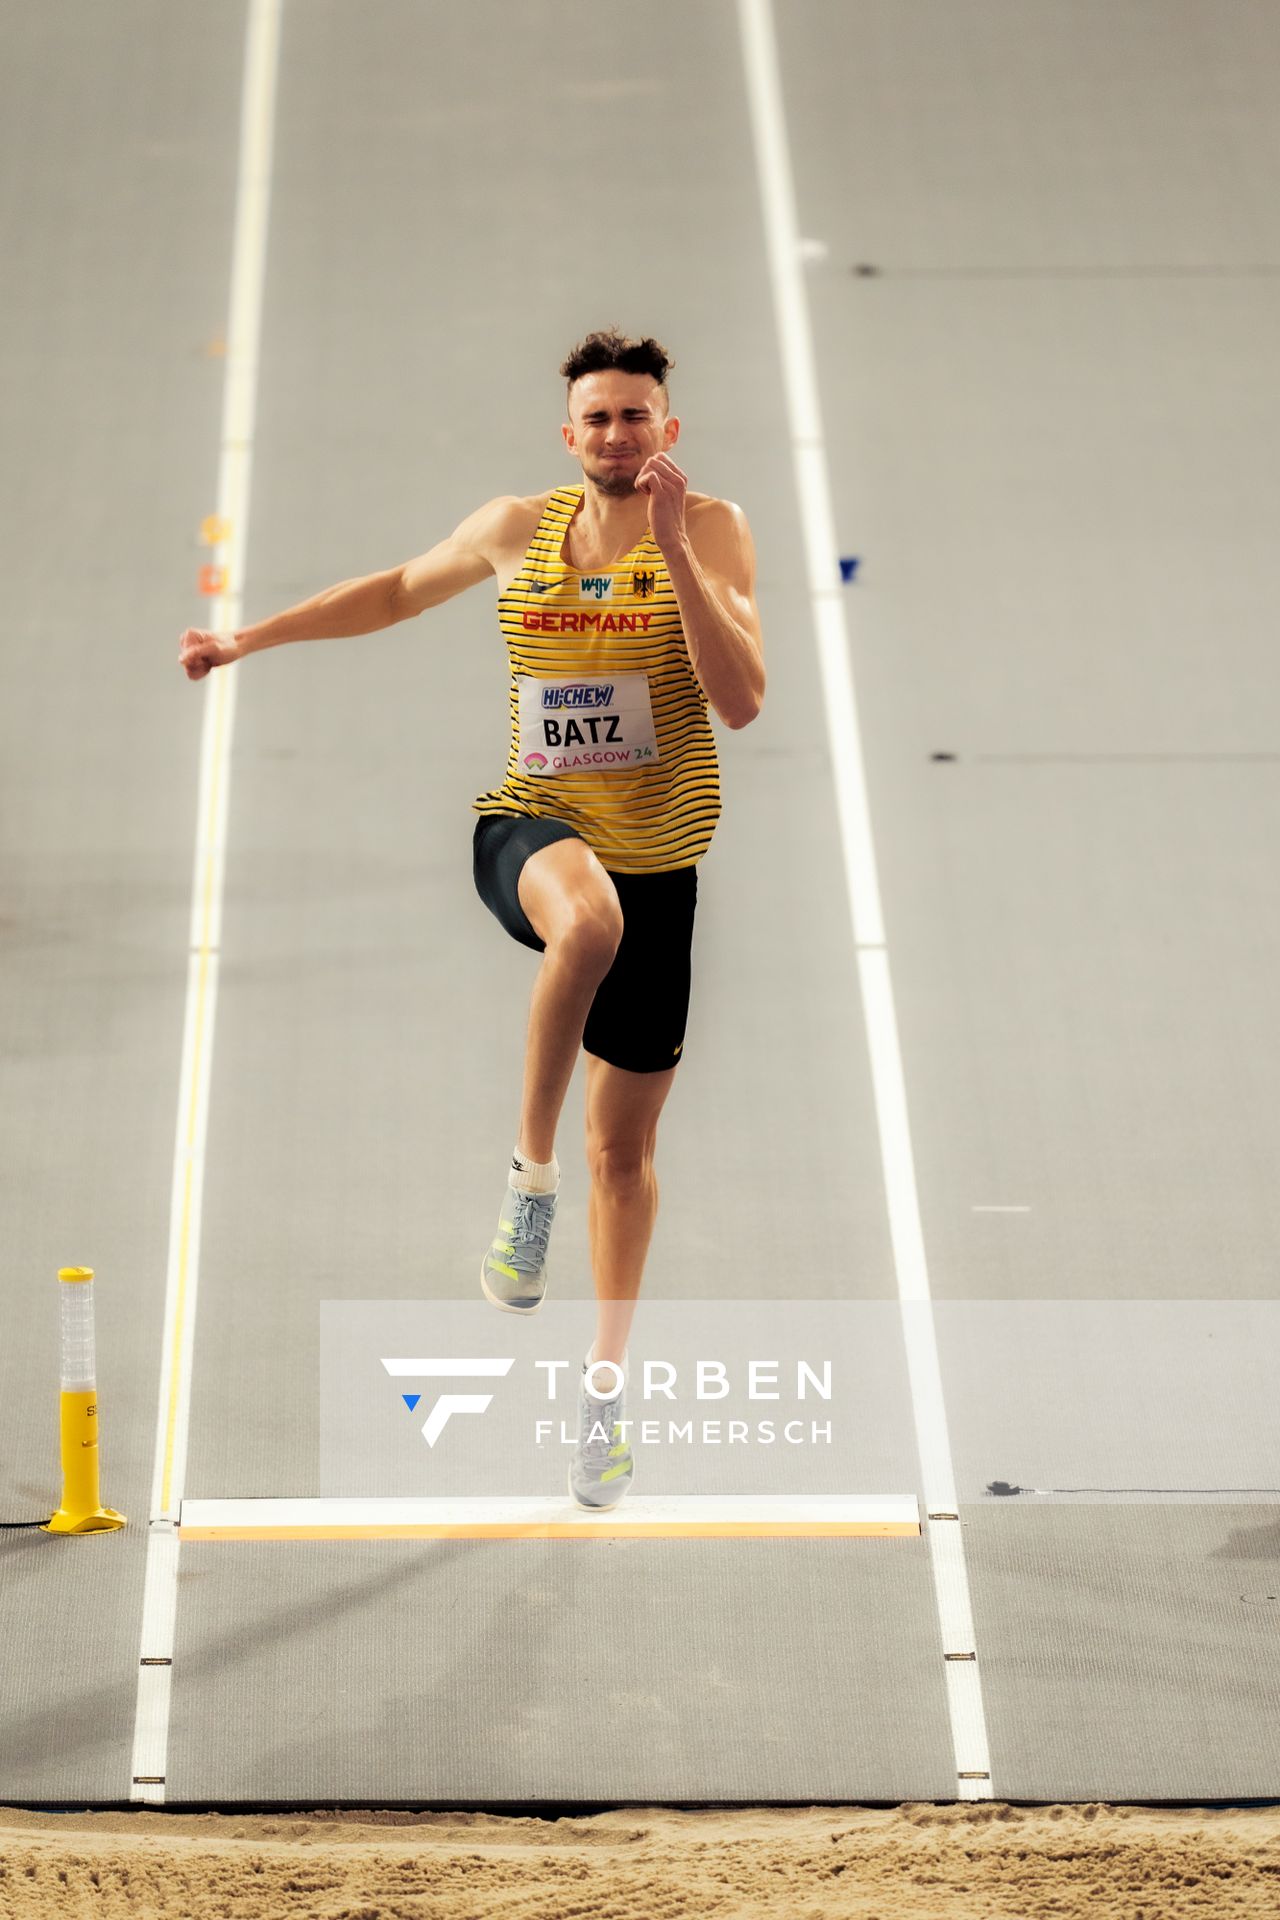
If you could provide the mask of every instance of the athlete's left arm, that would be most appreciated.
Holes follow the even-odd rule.
[[[664,555],[676,595],[694,675],[720,718],[732,729],[741,729],[757,717],[763,701],[766,681],[759,613],[754,599],[755,549],[746,516],[736,503],[716,499],[691,516],[692,525],[673,556]]]

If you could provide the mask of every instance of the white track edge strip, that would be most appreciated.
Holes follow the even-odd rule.
[[[630,1495],[616,1507],[587,1511],[563,1496],[437,1496],[208,1499],[182,1500],[179,1522],[182,1538],[217,1537],[221,1529],[268,1536],[330,1528],[373,1536],[398,1527],[447,1529],[467,1537],[517,1528],[607,1532],[616,1527],[636,1533],[667,1527],[737,1529],[748,1535],[774,1526],[813,1534],[857,1527],[873,1537],[882,1532],[920,1534],[918,1503],[916,1495]]]
[[[237,681],[235,664],[210,672],[205,681],[184,1031],[174,1157],[156,1438],[145,1572],[130,1800],[160,1804],[165,1800],[179,1548],[177,1528],[185,1476],[209,1089],[218,987],[226,820]],[[247,540],[282,0],[250,0],[247,22],[217,505],[228,533],[211,558],[228,569],[224,592],[211,602],[210,624],[222,632],[240,626]]]
[[[864,773],[842,590],[836,579],[838,555],[795,206],[771,0],[738,0],[738,15],[791,433],[794,468],[806,549],[840,830],[868,1043],[924,1499],[959,1800],[993,1798],[986,1722],[918,1203],[903,1078]]]

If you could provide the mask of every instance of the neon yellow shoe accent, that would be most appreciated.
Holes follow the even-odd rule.
[[[504,1242],[496,1238],[491,1244],[494,1251],[510,1253],[514,1252],[514,1242]]]
[[[629,1465],[624,1462],[603,1472],[600,1477],[600,1483],[609,1481],[629,1471]]]
[[[513,1268],[500,1262],[493,1261],[489,1263],[495,1271],[501,1272],[518,1281],[522,1276]]]
[[[500,1227],[509,1233],[513,1233],[515,1229],[514,1222],[506,1219],[500,1218]]]

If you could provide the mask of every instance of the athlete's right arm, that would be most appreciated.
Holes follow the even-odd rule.
[[[448,537],[420,557],[382,572],[341,582],[308,600],[232,635],[188,628],[180,639],[180,661],[191,679],[201,678],[213,668],[242,658],[249,653],[296,640],[351,636],[383,629],[452,597],[497,571],[492,555],[500,551],[510,515],[519,503],[516,496],[500,496],[470,514]]]
[[[408,619],[464,591],[497,571],[493,556],[500,552],[509,535],[509,522],[519,503],[516,496],[501,496],[491,500],[464,519],[446,539],[400,568],[392,592],[392,620]]]

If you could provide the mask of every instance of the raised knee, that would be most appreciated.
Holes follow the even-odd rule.
[[[585,967],[604,973],[611,966],[622,938],[623,922],[620,908],[609,903],[578,903],[563,922],[553,943],[556,950]]]

